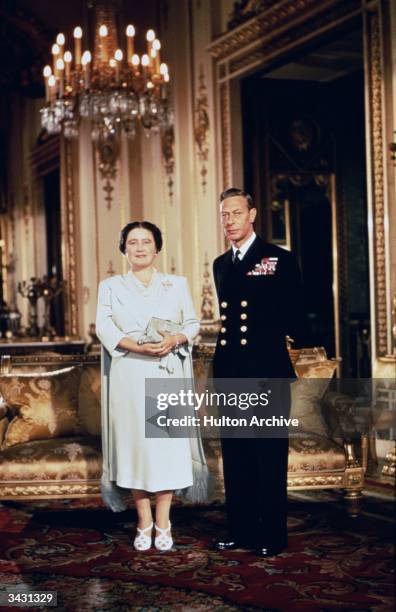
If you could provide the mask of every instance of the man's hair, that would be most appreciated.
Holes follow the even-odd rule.
[[[255,208],[252,197],[251,195],[243,190],[242,190],[238,188],[232,187],[227,189],[220,194],[220,203],[226,199],[227,198],[236,196],[240,196],[245,198],[247,202],[248,208],[249,209]]]

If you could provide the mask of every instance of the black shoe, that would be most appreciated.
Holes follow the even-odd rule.
[[[263,547],[255,550],[255,554],[256,554],[261,557],[267,558],[276,556],[282,552],[283,550],[282,548],[268,547]]]
[[[238,543],[233,540],[221,540],[215,542],[214,546],[217,550],[222,551],[234,550],[234,549],[238,548]]]

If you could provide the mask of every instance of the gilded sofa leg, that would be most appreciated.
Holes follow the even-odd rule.
[[[362,503],[363,498],[362,489],[353,489],[355,490],[348,489],[344,489],[344,498],[346,502],[346,508],[348,515],[352,518],[356,518],[359,514],[361,509]]]
[[[353,443],[350,441],[344,443],[344,448],[346,456],[345,482],[344,497],[348,514],[351,517],[357,517],[359,514],[363,497],[362,491],[364,484],[364,477],[367,467],[367,455],[368,445],[366,436],[362,436],[361,441],[361,452],[362,454],[361,463],[357,460]]]

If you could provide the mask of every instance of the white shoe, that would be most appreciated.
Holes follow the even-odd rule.
[[[170,520],[167,528],[160,528],[155,523],[155,528],[160,534],[155,537],[154,544],[156,549],[160,551],[170,551],[173,545],[173,540],[171,534],[171,525]]]
[[[134,546],[135,550],[142,551],[150,549],[152,544],[152,536],[151,534],[153,526],[153,521],[151,525],[144,529],[137,527],[137,534],[134,540]],[[149,531],[151,535],[147,535],[143,532],[146,532]]]

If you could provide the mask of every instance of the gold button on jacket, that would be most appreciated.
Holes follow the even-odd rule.
[[[240,342],[242,346],[243,345],[246,345],[248,341],[247,340],[246,338],[242,338]]]
[[[242,299],[241,304],[242,307],[246,307],[248,304],[249,303],[245,300],[243,300]]]
[[[220,340],[220,344],[223,346],[224,346],[228,343],[227,342],[225,339],[221,339],[223,340]]]
[[[224,302],[221,302],[221,307],[223,308],[227,308],[228,304],[226,301],[222,301]]]

